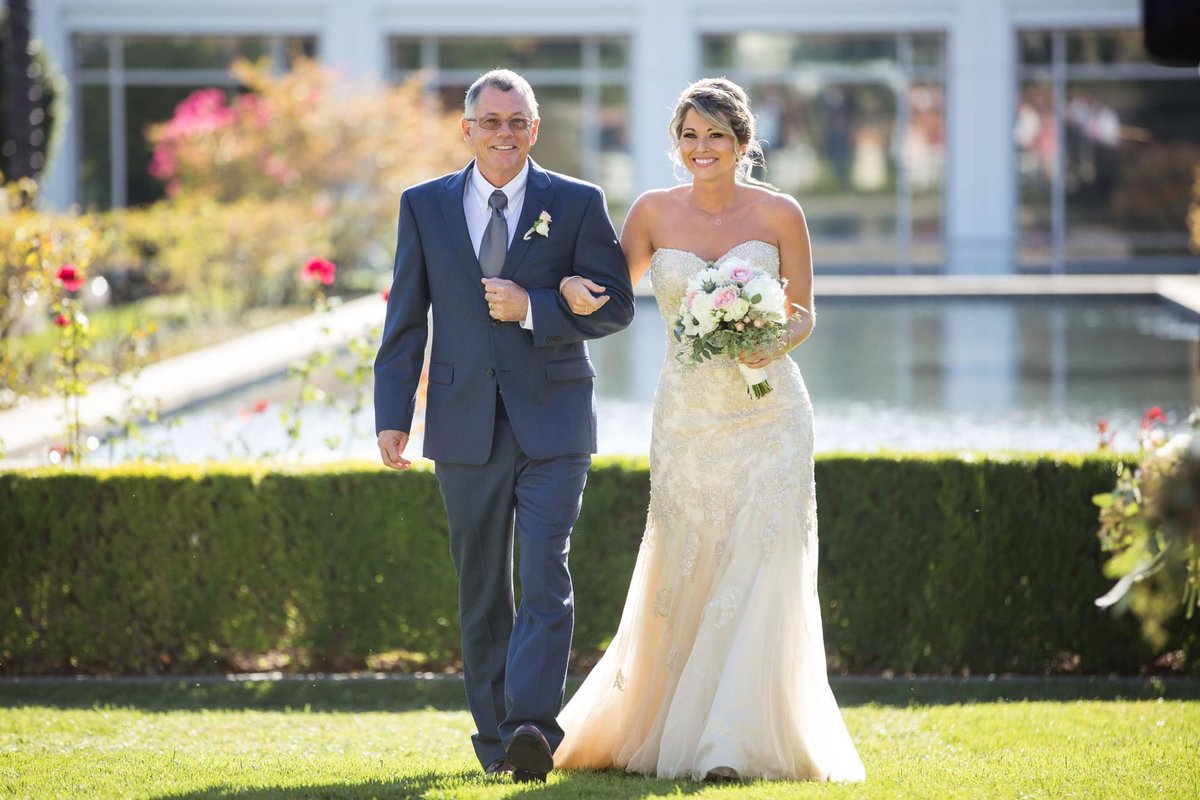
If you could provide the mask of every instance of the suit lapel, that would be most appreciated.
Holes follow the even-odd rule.
[[[450,176],[441,195],[442,210],[449,237],[449,241],[455,249],[457,256],[455,260],[481,275],[481,270],[471,239],[464,212],[464,195],[467,180],[474,165],[473,161],[460,172]]]
[[[549,209],[554,193],[550,176],[530,158],[530,166],[522,209],[515,234],[512,239],[500,277],[511,280],[530,248],[543,237],[535,233],[527,240],[523,237],[541,213]]]

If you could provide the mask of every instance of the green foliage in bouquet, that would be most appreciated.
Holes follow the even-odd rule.
[[[1145,637],[1159,645],[1168,638],[1165,623],[1183,609],[1188,620],[1200,604],[1200,436],[1183,434],[1167,440],[1161,427],[1167,419],[1157,406],[1147,411],[1143,418],[1137,467],[1119,466],[1116,484],[1112,491],[1094,495],[1093,502],[1100,508],[1098,536],[1103,550],[1113,554],[1105,566],[1105,574],[1120,581],[1095,603],[1103,608],[1119,604],[1131,610],[1141,621]],[[1191,417],[1193,432],[1200,426],[1200,411]]]

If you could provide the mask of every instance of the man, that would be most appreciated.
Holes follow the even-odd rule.
[[[403,470],[428,332],[427,313],[432,306],[434,326],[428,376],[424,455],[434,461],[449,523],[451,552],[458,577],[464,668],[468,702],[477,727],[472,743],[488,775],[511,775],[516,782],[545,780],[562,733],[555,720],[562,703],[573,624],[573,594],[567,563],[569,536],[578,515],[587,472],[596,446],[593,368],[584,341],[619,331],[633,319],[633,297],[626,266],[599,187],[541,169],[528,156],[539,130],[536,99],[527,81],[511,71],[497,70],[481,76],[468,90],[461,129],[476,157],[464,170],[412,187],[401,198],[394,273],[382,341],[375,363],[375,406],[379,448],[384,465]],[[560,281],[578,279],[607,298],[596,314],[575,317],[559,294]],[[512,582],[514,522],[520,537],[521,606],[514,615]]]

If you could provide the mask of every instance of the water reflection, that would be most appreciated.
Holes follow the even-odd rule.
[[[814,336],[795,352],[815,406],[818,451],[935,450],[1094,450],[1097,444],[1096,421],[1106,419],[1118,430],[1117,448],[1133,449],[1140,416],[1147,407],[1160,405],[1179,429],[1192,404],[1200,401],[1200,323],[1153,300],[886,300],[818,299],[818,324]],[[645,453],[648,448],[653,395],[665,350],[666,327],[652,299],[642,298],[630,329],[590,345],[597,368],[600,449],[605,453]],[[293,391],[284,379],[236,393],[181,415],[174,429],[148,429],[145,443],[130,451],[114,446],[115,461],[149,450],[189,460],[290,452],[277,413]],[[376,457],[370,410],[354,421],[331,407],[309,406],[300,442],[293,450],[312,460],[331,457]],[[324,440],[333,434],[342,440],[330,449]],[[252,413],[259,400],[267,403],[266,411]]]

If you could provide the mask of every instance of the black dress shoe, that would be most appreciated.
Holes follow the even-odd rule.
[[[547,775],[553,767],[553,756],[547,740],[538,728],[530,724],[525,724],[518,728],[509,743],[507,750],[507,759],[513,769],[513,779],[515,783],[536,782],[545,782]]]
[[[489,777],[509,777],[513,772],[513,767],[506,759],[498,759],[488,765],[485,769],[485,774]]]
[[[721,783],[728,782],[735,782],[740,780],[740,777],[736,770],[729,767],[719,766],[707,772],[704,779],[705,782]]]

